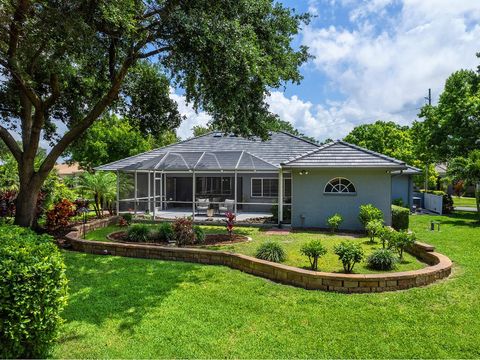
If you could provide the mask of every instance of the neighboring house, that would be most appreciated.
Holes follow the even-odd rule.
[[[97,170],[116,171],[120,174],[117,211],[150,211],[156,218],[171,217],[181,212],[204,219],[208,208],[220,215],[227,209],[235,212],[240,219],[268,216],[273,205],[278,205],[278,221],[291,220],[292,227],[326,227],[327,217],[339,212],[345,220],[340,228],[353,230],[362,228],[358,217],[359,205],[370,203],[384,211],[386,225],[391,223],[392,173],[410,169],[403,162],[342,141],[336,141],[321,146],[284,132],[271,133],[270,139],[265,141],[255,138],[244,138],[214,132],[98,167]],[[291,213],[291,219],[284,219],[284,215]],[[401,196],[411,196],[409,190]]]
[[[65,164],[56,164],[54,168],[57,172],[59,176],[63,178],[66,177],[74,177],[79,175],[83,173],[85,171],[81,169],[80,170],[78,163],[69,164],[63,163]]]
[[[450,195],[456,195],[472,197],[476,196],[475,195],[475,185],[467,185],[463,184],[459,189],[458,194],[456,194],[455,187],[455,182],[448,182],[444,181],[448,174],[448,165],[445,163],[435,164],[435,170],[438,176],[437,179],[437,183],[436,190],[445,190],[446,193]]]

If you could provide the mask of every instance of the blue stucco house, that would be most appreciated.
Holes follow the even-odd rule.
[[[341,141],[319,145],[285,132],[272,132],[269,139],[265,141],[255,137],[247,138],[215,132],[207,134],[101,166],[95,170],[114,171],[118,174],[117,212],[147,213],[155,219],[170,219],[180,216],[193,216],[194,220],[207,221],[221,220],[225,211],[236,212],[238,221],[260,222],[272,217],[280,223],[288,222],[294,227],[319,228],[326,227],[326,219],[334,213],[340,213],[344,218],[342,229],[358,230],[361,226],[358,220],[359,205],[370,203],[383,211],[386,225],[391,223],[391,199],[402,198],[405,204],[412,204],[411,177],[417,169],[410,167],[402,161]]]

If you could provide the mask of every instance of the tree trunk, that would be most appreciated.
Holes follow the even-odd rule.
[[[16,200],[16,204],[15,219],[14,224],[24,227],[32,227],[36,224],[36,220],[37,200],[40,190],[42,183],[37,184],[37,182],[29,182],[30,186],[20,186],[20,190],[17,196]]]
[[[37,208],[37,201],[41,188],[51,169],[47,169],[47,171],[43,173],[35,172],[33,159],[25,157],[22,162],[18,167],[20,182],[19,191],[15,203],[16,207],[14,224],[19,226],[32,228],[36,226]]]

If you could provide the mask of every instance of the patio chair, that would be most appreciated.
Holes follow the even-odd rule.
[[[198,199],[196,205],[196,213],[203,213],[207,214],[207,211],[209,208],[210,203],[208,198],[204,198],[206,199]]]
[[[226,199],[224,203],[219,205],[219,213],[234,212],[234,207],[235,201],[231,199]]]

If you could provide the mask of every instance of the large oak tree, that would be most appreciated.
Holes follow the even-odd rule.
[[[265,99],[269,89],[279,87],[287,81],[300,82],[299,66],[308,58],[306,48],[292,49],[291,38],[308,18],[269,0],[125,0],[108,1],[87,0],[0,0],[0,136],[17,162],[20,180],[15,223],[22,226],[32,226],[36,199],[42,185],[58,158],[74,140],[78,138],[106,111],[121,112],[133,119],[141,130],[155,132],[177,126],[180,120],[175,104],[169,99],[167,91],[149,92],[152,78],[159,89],[167,80],[170,87],[183,88],[186,98],[195,107],[211,114],[217,127],[226,131],[247,135],[252,134],[267,136],[266,124],[272,120]],[[37,170],[34,166],[34,159],[42,139],[50,141],[51,149]],[[20,135],[21,147],[17,143],[14,132]]]
[[[480,70],[476,72],[471,70],[460,70],[450,75],[446,81],[444,89],[439,98],[438,104],[434,106],[427,105],[422,108],[419,117],[423,119],[414,123],[412,130],[416,137],[415,141],[418,152],[431,162],[444,162],[455,157],[464,157],[470,152],[480,148]]]

